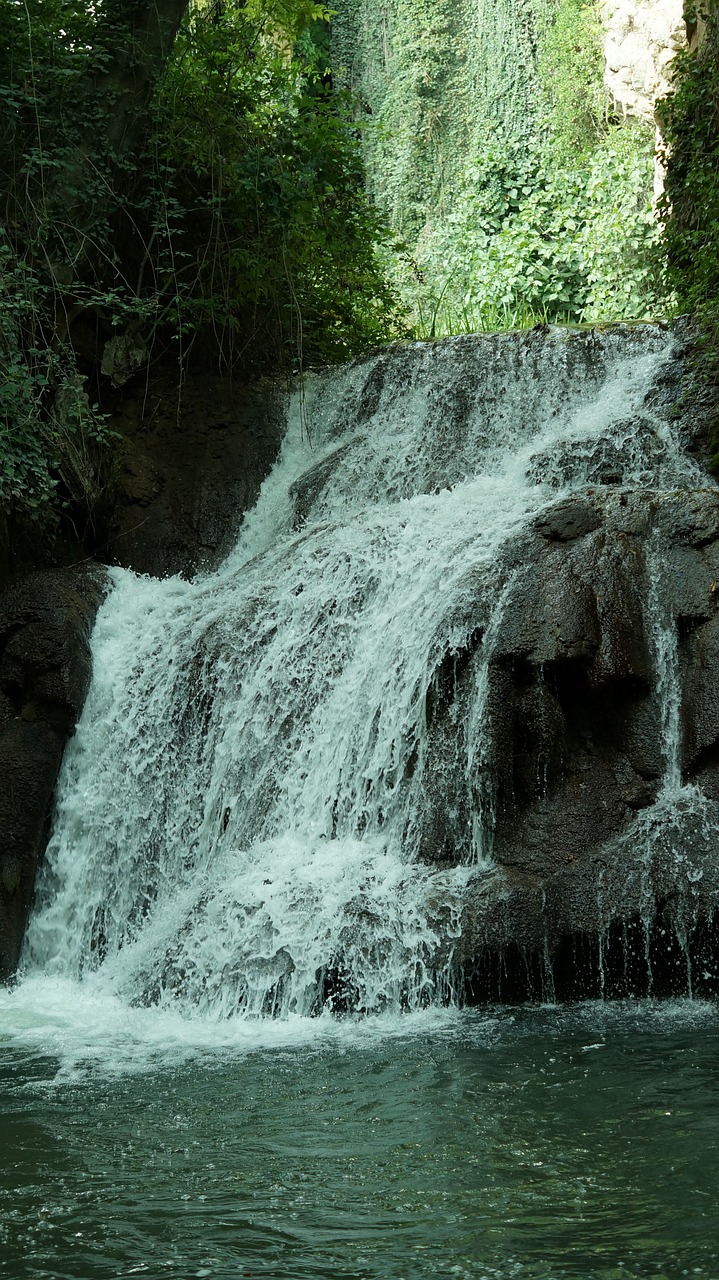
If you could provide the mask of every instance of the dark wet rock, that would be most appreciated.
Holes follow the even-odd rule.
[[[680,544],[669,547],[662,556],[662,589],[668,600],[672,615],[679,620],[680,630],[685,633],[697,625],[711,619],[716,612],[719,599],[713,587],[716,581],[713,558],[708,549],[701,550]]]
[[[244,513],[255,504],[261,485],[277,457],[285,425],[288,390],[286,380],[266,378],[244,383],[200,369],[181,374],[175,361],[166,360],[119,388],[101,387],[101,408],[111,435],[111,444],[98,458],[97,491],[82,498],[60,489],[56,523],[44,525],[13,510],[0,511],[0,588],[39,568],[70,566],[92,559],[160,577],[177,573],[187,576],[215,567],[233,547]]]
[[[508,604],[502,618],[495,653],[504,658],[520,658],[536,666],[583,661],[591,684],[598,686],[628,679],[648,686],[652,680],[653,659],[649,650],[644,617],[646,584],[645,549],[640,540],[617,530],[606,531],[597,527],[597,531],[565,543],[547,542],[541,535],[523,550]]]
[[[36,870],[46,842],[54,789],[66,739],[72,733],[83,704],[91,674],[89,634],[103,590],[101,572],[61,570],[35,573],[0,594],[0,978],[8,976],[16,966],[33,891]]]
[[[532,547],[526,565],[519,569],[516,584],[501,622],[495,652],[507,659],[525,659],[536,665],[582,658],[592,660],[600,644],[596,599],[592,586],[574,573],[573,566],[562,556],[545,553],[538,559],[536,547]]]
[[[536,532],[551,541],[570,541],[584,536],[598,528],[602,521],[602,515],[595,505],[582,498],[571,498],[556,504],[541,516],[535,523]]]
[[[245,385],[209,374],[196,374],[179,390],[175,377],[154,383],[149,390],[133,383],[109,424],[123,439],[114,485],[114,495],[102,556],[139,572],[162,576],[179,573],[186,576],[215,567],[233,546],[244,513],[255,503],[261,485],[276,459],[285,425],[287,392],[283,383],[267,380]]]
[[[616,959],[626,938],[646,937],[645,966],[660,965],[663,937],[675,939],[675,970],[685,985],[690,945],[706,959],[719,897],[719,617],[719,493],[701,489],[681,495],[646,492],[592,495],[592,516],[582,525],[572,503],[558,505],[534,525],[534,539],[523,534],[508,558],[506,601],[490,653],[485,721],[490,726],[475,797],[493,812],[493,870],[478,874],[469,887],[455,958],[470,988],[496,995],[502,965],[514,965],[513,990],[521,991],[521,970],[543,974],[538,993],[547,996],[555,959],[560,958],[571,991],[567,945],[589,948],[598,967],[605,938]],[[674,631],[681,696],[681,767],[688,786],[670,795],[667,790],[666,692],[658,664],[658,637]],[[448,862],[458,808],[453,795],[452,820],[443,831],[435,796],[424,856]],[[475,679],[471,662],[452,689],[454,702],[463,698],[462,681]],[[628,990],[637,975],[625,956]]]
[[[606,494],[603,499],[604,510],[613,528],[616,532],[643,539],[649,537],[653,528],[654,516],[652,507],[645,499],[645,494],[628,491],[621,491],[614,495]]]
[[[683,768],[690,772],[708,751],[719,743],[719,614],[688,635],[682,647],[683,757]]]
[[[657,505],[656,524],[665,545],[686,545],[694,547],[701,547],[719,538],[719,493],[716,489],[682,490],[663,496]]]
[[[308,517],[313,506],[331,480],[336,467],[348,452],[351,446],[348,442],[334,449],[290,486],[290,497],[294,506],[296,524],[301,525]]]
[[[613,537],[606,532],[596,540],[582,569],[593,586],[597,607],[600,643],[589,673],[591,683],[596,687],[628,680],[638,682],[648,687],[652,681],[654,665],[647,637],[645,550],[638,540],[618,531]]]
[[[53,792],[63,753],[63,739],[49,726],[41,722],[31,723],[17,718],[0,735],[0,859],[0,979],[9,976],[17,964],[25,926],[32,900],[36,869],[46,841]]]
[[[654,689],[651,696],[640,690],[623,689],[618,691],[616,702],[621,723],[619,733],[622,750],[636,775],[648,782],[656,782],[664,771],[665,763],[663,748],[660,698]]]

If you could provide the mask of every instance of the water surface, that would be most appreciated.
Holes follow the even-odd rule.
[[[0,1270],[15,1280],[87,1280],[122,1276],[223,1278],[415,1280],[426,1277],[621,1280],[719,1276],[719,1083],[716,1070],[719,1024],[716,1007],[689,1002],[420,1014],[404,1019],[337,1022],[329,1018],[277,1027],[244,1028],[242,1041],[204,1048],[196,1035],[183,1045],[178,1033],[163,1046],[131,1039],[115,1044],[46,1032],[55,1053],[43,1052],[39,1026],[4,997],[7,1033],[0,1056],[2,1174],[0,1178]]]

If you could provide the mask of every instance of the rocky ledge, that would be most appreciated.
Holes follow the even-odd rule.
[[[469,888],[456,956],[469,996],[574,995],[643,990],[719,990],[719,975],[714,921],[719,895],[719,491],[705,489],[675,492],[590,492],[550,508],[512,547],[506,570],[511,589],[494,638],[489,670],[487,776],[493,780],[489,802],[494,811],[493,871],[476,875]],[[447,802],[438,784],[431,801],[436,810],[431,856],[449,852],[436,838]],[[471,676],[475,655],[466,655],[453,686],[455,699]],[[446,698],[435,713],[432,734],[440,740],[452,708]]]

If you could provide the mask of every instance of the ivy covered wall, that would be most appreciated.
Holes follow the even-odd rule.
[[[615,117],[604,85],[603,34],[596,0],[334,0],[332,60],[340,80],[359,95],[365,117],[364,142],[369,186],[390,219],[399,246],[390,268],[421,329],[437,333],[494,326],[536,316],[572,321],[645,317],[665,310],[651,253],[658,232],[652,210],[654,131],[648,123]]]
[[[685,11],[688,25],[695,37],[690,48],[679,55],[676,65],[674,93],[658,105],[665,140],[668,165],[663,207],[669,273],[681,309],[694,312],[706,326],[711,339],[714,366],[719,377],[719,0],[708,0],[704,5],[687,4]]]

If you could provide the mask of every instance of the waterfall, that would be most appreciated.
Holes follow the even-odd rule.
[[[648,559],[648,606],[647,615],[652,633],[658,694],[660,698],[662,742],[665,767],[662,792],[670,801],[675,800],[682,788],[681,769],[681,692],[679,672],[678,637],[676,625],[667,607],[665,594],[662,589],[663,566],[661,548],[655,548]]]
[[[130,1005],[157,1005],[212,1019],[340,1010],[414,1009],[452,999],[465,888],[492,870],[493,793],[487,673],[502,612],[531,565],[516,561],[516,537],[556,497],[623,485],[671,488],[698,482],[695,464],[684,454],[665,382],[674,362],[673,338],[658,326],[640,329],[469,337],[378,352],[343,369],[312,375],[291,406],[283,451],[229,558],[216,572],[193,581],[148,579],[115,569],[93,635],[94,678],[81,721],[65,755],[52,832],[23,956],[24,976],[48,973],[93,984]],[[667,693],[666,734],[675,733],[675,707]],[[457,669],[472,670],[458,693]]]

